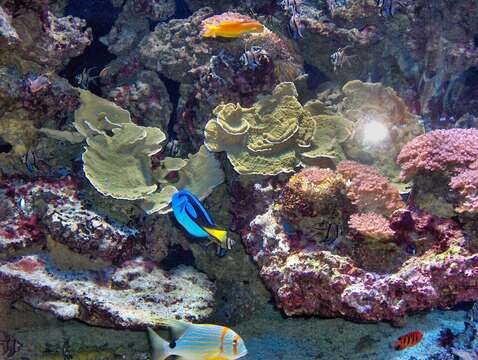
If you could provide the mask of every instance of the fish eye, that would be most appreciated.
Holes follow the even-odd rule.
[[[234,345],[237,345],[238,341],[237,339],[234,339],[233,342]]]

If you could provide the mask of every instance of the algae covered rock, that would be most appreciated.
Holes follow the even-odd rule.
[[[154,263],[138,258],[124,262],[121,266],[96,273],[61,271],[47,258],[36,255],[28,255],[0,263],[0,281],[7,286],[0,296],[2,298],[12,300],[21,298],[35,308],[49,312],[61,319],[78,319],[92,325],[118,328],[141,329],[158,326],[162,319],[174,318],[195,321],[206,318],[212,311],[214,286],[207,276],[190,267],[180,266],[168,272],[161,269]]]
[[[250,108],[244,108],[239,105],[232,104],[220,105],[214,109],[215,118],[208,122],[205,129],[205,144],[209,150],[218,152],[225,151],[235,170],[240,174],[276,175],[285,172],[291,172],[304,161],[317,161],[328,159],[335,163],[343,159],[344,155],[340,145],[349,134],[351,122],[338,116],[332,118],[324,114],[320,115],[316,112],[321,106],[302,106],[297,99],[298,95],[294,83],[286,82],[278,85],[271,95],[263,97]]]

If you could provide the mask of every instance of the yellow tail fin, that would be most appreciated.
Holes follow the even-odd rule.
[[[227,230],[214,228],[206,227],[204,225],[203,229],[212,237],[222,244],[225,244],[227,239]]]

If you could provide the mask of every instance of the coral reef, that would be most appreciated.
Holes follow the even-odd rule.
[[[84,168],[85,174],[92,184],[101,194],[110,196],[116,199],[140,200],[140,204],[147,213],[170,211],[169,204],[172,194],[179,189],[186,187],[201,199],[209,195],[213,188],[224,181],[224,175],[217,160],[203,147],[196,154],[190,155],[188,161],[177,158],[167,158],[162,166],[157,167],[156,175],[153,174],[153,163],[151,157],[163,150],[161,145],[165,139],[165,135],[159,128],[139,126],[132,122],[129,112],[102,98],[98,97],[87,91],[83,91],[81,95],[82,104],[75,113],[75,128],[86,138],[87,148],[83,155]],[[129,167],[128,177],[117,176],[126,163]],[[159,189],[158,184],[164,185]]]
[[[264,205],[252,211],[252,222],[243,229],[246,247],[260,268],[262,278],[273,293],[277,303],[287,315],[301,315],[344,316],[364,320],[395,320],[409,313],[435,307],[449,307],[460,301],[470,300],[477,296],[473,278],[477,270],[478,261],[457,222],[436,218],[417,209],[405,209],[398,195],[383,178],[377,182],[374,197],[370,188],[366,186],[360,191],[346,185],[357,176],[365,178],[371,171],[371,167],[347,162],[338,165],[339,176],[328,170],[306,168],[292,178],[286,186],[279,184],[267,191],[255,191],[255,202]],[[342,179],[345,191],[335,196],[335,215],[329,216],[330,211],[324,194],[334,194],[337,186],[329,186]],[[300,209],[308,221],[294,222],[292,228],[283,220],[290,221],[290,209]],[[335,223],[343,231],[337,231],[335,239],[327,239],[324,234],[330,234],[330,227],[324,225]],[[342,169],[350,168],[363,173],[352,176]],[[311,230],[314,225],[320,230],[314,234]],[[391,204],[389,209],[385,206],[389,198]],[[371,178],[378,175],[371,172]],[[306,184],[315,184],[312,188]]]
[[[0,0],[0,293],[0,358],[117,358],[146,359],[146,340],[139,336],[146,327],[157,327],[163,317],[234,324],[261,313],[271,296],[286,316],[315,315],[369,321],[389,320],[403,326],[405,316],[434,308],[446,308],[478,298],[478,119],[477,5],[474,0],[398,1],[350,0],[303,1],[133,0],[93,1],[81,6],[68,0]],[[168,215],[172,194],[186,188],[199,198],[218,224],[224,225],[235,246],[220,255],[207,242],[187,237]],[[464,325],[428,335],[425,328],[407,329],[424,331],[423,342],[402,356],[438,359],[474,356],[476,321],[473,314]],[[303,332],[286,339],[270,333],[260,339],[251,326],[248,339],[260,353],[271,344],[287,344],[266,355],[288,358],[292,352],[276,353],[278,349],[301,349],[296,358],[326,358],[329,354],[303,342]],[[385,346],[365,332],[356,334],[356,349],[373,348],[363,352],[370,358],[388,357]],[[98,334],[116,334],[114,329],[124,330],[109,341],[87,340]],[[38,329],[57,329],[57,333],[43,335],[39,346]],[[75,327],[83,327],[83,336],[66,332]],[[381,331],[389,341],[396,330]],[[94,7],[104,5],[112,11],[102,12]],[[118,345],[125,335],[131,343]],[[454,129],[429,131],[437,127]]]
[[[181,266],[168,272],[159,269],[154,263],[138,259],[129,260],[111,271],[106,270],[100,273],[65,272],[55,268],[47,259],[35,255],[31,255],[0,263],[0,282],[2,286],[0,297],[6,299],[22,299],[35,308],[51,312],[60,319],[79,319],[93,325],[105,326],[118,328],[143,329],[156,326],[162,318],[176,318],[194,321],[207,317],[212,310],[214,285],[202,274],[189,267]]]

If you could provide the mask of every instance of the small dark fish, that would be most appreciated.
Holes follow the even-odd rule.
[[[90,68],[84,68],[83,71],[75,76],[75,80],[78,86],[82,89],[87,90],[91,84],[96,84],[97,80],[100,76],[92,76],[91,73],[96,67],[92,67]]]
[[[284,0],[281,2],[281,6],[285,9],[284,10],[289,12],[292,14],[296,14],[300,13],[299,8],[299,1],[297,0]]]
[[[393,347],[397,350],[403,350],[406,348],[416,346],[423,338],[423,333],[419,330],[411,332],[399,337],[398,340],[393,343]]]
[[[405,250],[408,254],[412,255],[416,255],[417,250],[415,245],[414,244],[411,244],[407,245],[407,246]]]
[[[257,46],[253,46],[250,50],[246,50],[241,56],[239,60],[244,67],[246,67],[250,68],[254,70],[261,65],[261,57],[267,57],[267,52],[262,48]]]
[[[468,312],[468,318],[470,321],[471,322],[478,322],[478,301],[476,301],[472,307]]]
[[[303,38],[303,26],[302,21],[299,14],[295,13],[291,17],[288,24],[289,30],[290,33],[292,38],[295,39]]]
[[[380,14],[385,17],[393,17],[394,13],[394,0],[376,0],[376,4],[380,9]]]
[[[22,347],[22,346],[14,337],[3,331],[0,331],[0,355],[5,356],[5,358],[10,358],[14,356]],[[3,356],[2,359],[4,358]]]
[[[23,161],[28,171],[31,173],[38,169],[36,158],[35,154],[34,153],[30,148],[25,155],[23,157]]]

